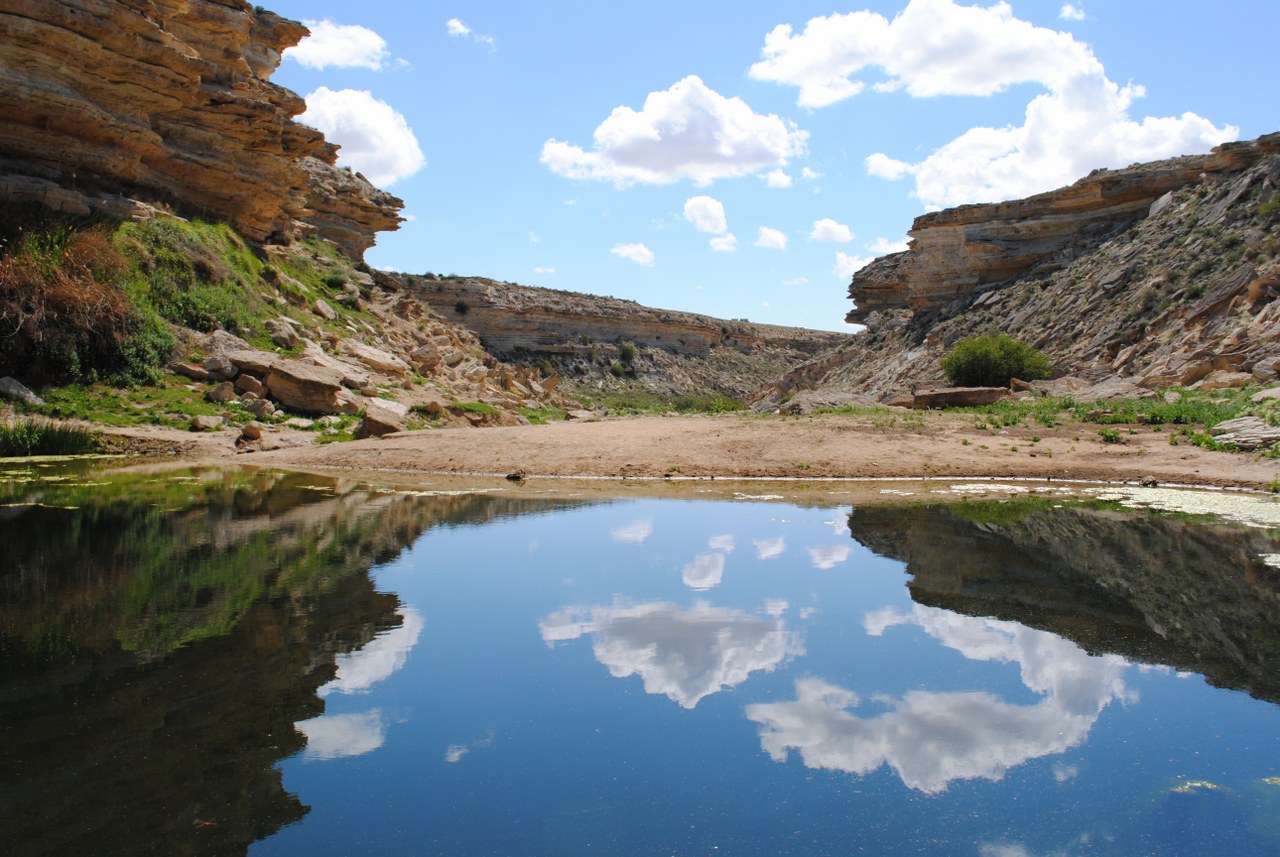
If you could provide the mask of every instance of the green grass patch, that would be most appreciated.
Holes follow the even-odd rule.
[[[554,422],[561,422],[565,420],[567,415],[565,410],[558,408],[519,408],[518,412],[526,418],[532,425],[545,425]]]
[[[101,449],[97,433],[83,428],[58,424],[51,421],[22,418],[15,420],[0,422],[0,457],[17,457],[55,455],[72,455],[92,453]]]
[[[483,402],[461,402],[455,401],[451,403],[450,407],[461,411],[489,415],[496,415],[500,411],[495,407]]]

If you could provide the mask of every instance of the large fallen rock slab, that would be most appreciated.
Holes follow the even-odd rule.
[[[1005,387],[959,387],[919,391],[913,395],[912,405],[913,409],[939,409],[953,407],[975,407],[992,404],[1010,395],[1010,390]]]
[[[383,350],[355,341],[348,341],[343,344],[347,353],[371,369],[378,372],[395,377],[402,377],[409,372],[411,366],[403,360]]]
[[[1222,422],[1213,427],[1212,432],[1216,441],[1223,444],[1233,444],[1244,450],[1253,450],[1270,447],[1280,441],[1280,427],[1272,426],[1256,416],[1246,416]]]
[[[264,381],[271,397],[288,409],[310,413],[327,414],[354,414],[360,412],[359,398],[342,385],[342,375],[335,370],[295,360],[283,360],[272,366]]]

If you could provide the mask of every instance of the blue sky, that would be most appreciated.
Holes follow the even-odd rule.
[[[758,321],[844,331],[850,272],[872,257],[901,247],[913,218],[929,209],[1022,196],[1066,184],[1091,170],[1195,151],[1280,130],[1273,38],[1280,22],[1276,0],[1097,0],[966,4],[960,0],[866,0],[841,4],[745,0],[632,4],[554,0],[539,3],[277,0],[267,8],[313,26],[313,37],[286,56],[273,80],[308,97],[307,120],[344,147],[340,160],[404,199],[407,222],[367,254],[370,264],[412,273],[455,273],[631,299],[647,305]]]

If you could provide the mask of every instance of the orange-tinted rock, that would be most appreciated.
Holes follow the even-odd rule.
[[[396,228],[402,203],[356,175],[331,167],[336,153],[319,132],[292,121],[306,107],[302,97],[269,81],[283,51],[308,33],[304,26],[238,0],[0,0],[0,189],[0,199],[45,202],[65,211],[95,210],[128,215],[130,198],[227,221],[254,241],[294,231],[298,222],[306,223],[357,257],[372,243],[375,231]],[[340,179],[316,177],[340,172]]]

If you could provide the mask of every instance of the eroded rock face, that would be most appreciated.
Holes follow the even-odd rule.
[[[355,174],[332,167],[337,152],[318,131],[292,121],[306,107],[302,97],[269,81],[283,51],[308,33],[304,26],[238,0],[0,0],[0,191],[0,199],[39,202],[78,214],[96,210],[117,216],[145,214],[132,199],[228,221],[249,238],[260,241],[306,224],[357,257],[372,244],[375,231],[397,228],[402,203]]]
[[[880,258],[854,275],[848,296],[857,303],[845,320],[864,323],[876,312],[906,308],[918,313],[936,309],[1032,271],[1044,276],[1068,266],[1073,260],[1125,230],[1155,209],[1157,214],[1172,202],[1171,191],[1198,183],[1205,174],[1237,173],[1280,149],[1280,139],[1273,135],[1253,142],[1225,144],[1207,155],[1188,156],[1115,170],[1098,170],[1070,186],[1024,199],[991,204],[966,205],[921,216],[912,224],[910,250]]]
[[[813,354],[846,341],[849,335],[709,317],[642,306],[632,301],[498,282],[483,278],[401,277],[409,291],[444,316],[477,332],[492,352],[502,357],[517,352],[554,355],[572,354],[590,342],[624,341],[651,348],[660,348],[679,354],[706,356],[715,348],[726,347],[745,352],[768,345]]]

